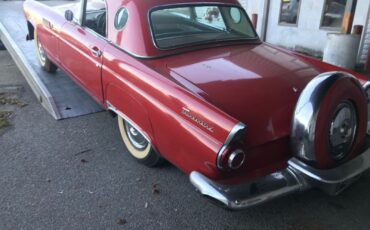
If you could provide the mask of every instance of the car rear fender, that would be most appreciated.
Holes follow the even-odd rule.
[[[146,136],[153,144],[154,136],[152,130],[151,124],[149,118],[148,112],[142,104],[133,96],[125,90],[117,85],[109,84],[106,88],[105,96],[106,98],[106,103],[107,109],[122,117],[140,130],[144,136]]]

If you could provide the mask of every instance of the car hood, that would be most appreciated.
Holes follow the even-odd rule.
[[[196,51],[168,58],[165,61],[174,81],[202,97],[225,112],[247,125],[247,144],[252,147],[290,135],[292,115],[300,94],[309,81],[322,72],[299,56],[266,44],[257,45],[229,46],[212,49]]]

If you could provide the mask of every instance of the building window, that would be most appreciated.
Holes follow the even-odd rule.
[[[299,13],[300,5],[301,0],[282,0],[281,3],[280,15],[279,22],[280,24],[293,25],[297,25]]]
[[[340,28],[342,25],[345,9],[347,2],[347,0],[326,0],[325,2],[322,19],[321,26],[321,27],[332,28]]]

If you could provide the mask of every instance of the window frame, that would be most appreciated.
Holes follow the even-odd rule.
[[[85,24],[85,22],[86,16],[85,18],[87,5],[88,0],[81,0],[81,9],[80,16],[81,14],[79,21],[79,26],[84,29],[87,30],[91,33],[106,40],[108,39],[108,24],[109,26],[108,17],[108,7],[107,0],[104,0],[106,8],[106,37],[103,36],[98,33],[92,29],[88,28]]]
[[[171,4],[159,6],[154,7],[149,10],[147,16],[148,23],[149,23],[151,38],[155,48],[162,51],[167,51],[179,49],[185,49],[193,46],[197,46],[208,45],[206,44],[221,42],[219,41],[212,41],[196,43],[192,43],[164,48],[159,46],[157,42],[155,34],[153,29],[154,27],[151,17],[152,13],[155,11],[172,8],[189,7],[207,6],[228,7],[233,7],[237,8],[242,11],[241,12],[245,14],[246,18],[246,19],[251,26],[251,28],[255,36],[255,38],[251,39],[241,39],[229,40],[221,41],[225,43],[232,42],[243,42],[256,41],[260,41],[258,34],[253,26],[249,16],[245,10],[242,6],[236,4],[222,3],[200,3],[196,4],[192,3],[182,3],[178,4]]]
[[[341,31],[341,26],[339,27],[333,27],[327,26],[323,26],[323,23],[325,15],[325,7],[328,0],[324,0],[322,8],[320,23],[320,25],[319,29],[322,30],[337,32]],[[343,23],[345,12],[344,13],[342,19],[342,23]],[[345,8],[347,6],[348,2],[348,0],[346,0],[346,4]]]
[[[280,0],[280,7],[279,14],[278,25],[283,26],[294,27],[298,27],[300,15],[302,0],[299,0],[297,14],[297,18],[295,23],[294,24],[292,23],[282,22],[281,19],[284,0]]]

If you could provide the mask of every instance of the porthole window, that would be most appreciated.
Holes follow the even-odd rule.
[[[230,8],[230,15],[234,23],[239,24],[241,22],[242,16],[240,10],[240,9],[233,7],[234,8]]]
[[[120,30],[124,28],[128,20],[128,12],[126,8],[120,8],[122,9],[118,10],[117,15],[116,13],[114,25],[117,30]]]

